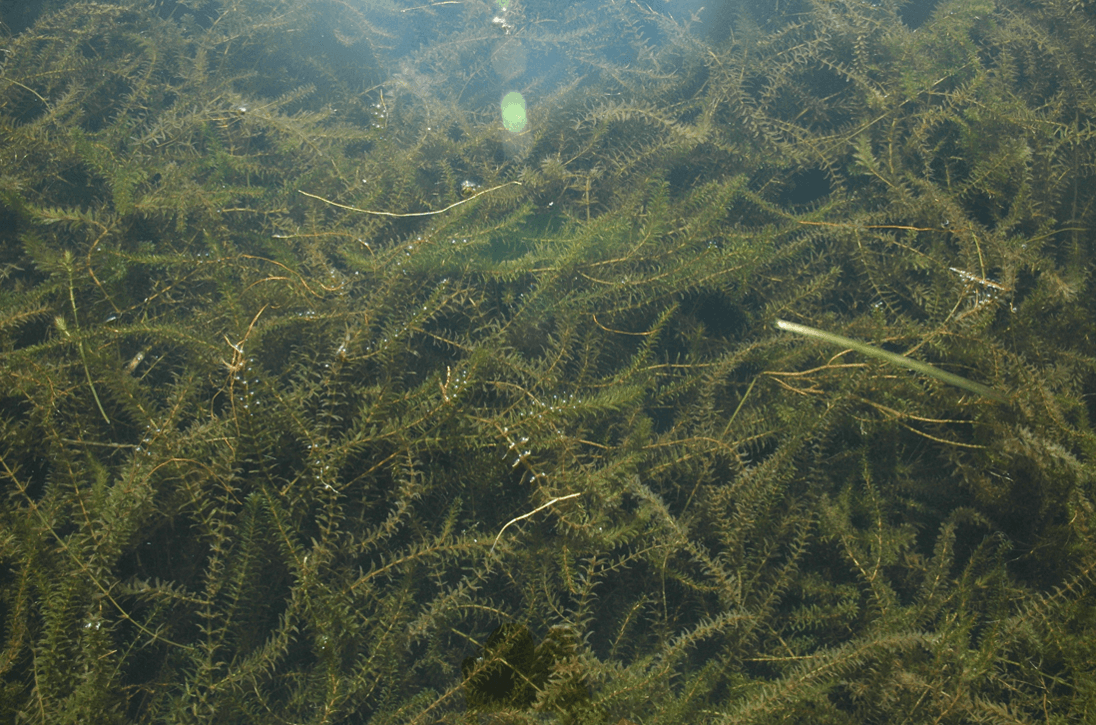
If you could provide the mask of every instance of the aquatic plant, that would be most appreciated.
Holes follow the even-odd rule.
[[[368,16],[336,0],[197,0],[151,3],[66,3],[6,41],[0,83],[0,479],[0,720],[22,722],[600,722],[613,723],[1082,722],[1093,713],[1093,421],[1092,182],[1092,8],[1066,0],[943,2],[915,33],[901,22],[902,3],[801,2],[745,4],[727,31],[704,40],[689,21],[634,3],[511,3],[501,24],[488,4],[374,4]],[[963,395],[934,379],[839,357],[771,327],[776,317],[887,344],[1005,391],[1007,404]],[[528,130],[513,137],[497,117],[499,97],[515,83],[528,102]],[[503,77],[491,60],[506,45],[547,72]],[[482,686],[506,679],[498,698]]]
[[[822,340],[890,363],[934,378],[976,394],[1002,402],[1007,399],[1001,392],[912,358],[885,350],[838,334],[778,319],[775,324],[777,328],[797,334]]]

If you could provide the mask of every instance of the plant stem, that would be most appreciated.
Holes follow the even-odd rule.
[[[780,329],[809,337],[820,339],[833,344],[849,348],[866,355],[924,374],[968,391],[999,402],[1006,402],[1007,398],[1002,392],[955,374],[937,368],[929,364],[887,351],[847,337],[799,324],[777,319],[775,324]]]

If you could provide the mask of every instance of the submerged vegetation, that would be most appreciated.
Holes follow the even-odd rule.
[[[445,723],[1072,723],[1096,717],[1096,402],[1093,260],[1096,8],[1084,0],[945,0],[914,30],[896,0],[744,3],[707,37],[696,22],[623,0],[588,3],[513,2],[502,16],[487,2],[355,4],[336,0],[122,0],[55,4],[25,28],[5,27],[0,96],[0,723]],[[844,335],[1002,392],[986,397],[773,327],[777,317]],[[498,119],[498,98],[517,87],[530,104],[527,132],[512,137]]]

